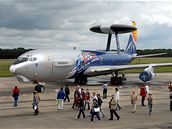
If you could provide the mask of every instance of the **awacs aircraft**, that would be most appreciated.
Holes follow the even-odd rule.
[[[90,77],[102,75],[112,74],[111,83],[116,84],[121,84],[123,77],[118,75],[119,71],[128,69],[132,69],[145,68],[143,72],[138,77],[144,82],[152,80],[155,76],[154,67],[161,66],[171,66],[172,63],[147,64],[141,64],[129,65],[135,58],[143,57],[161,55],[157,54],[137,56],[136,49],[137,29],[135,26],[115,24],[109,27],[95,26],[90,28],[91,31],[103,34],[108,34],[107,46],[105,51],[81,50],[36,50],[30,51],[18,57],[15,62],[11,65],[10,70],[16,77],[19,81],[26,82],[36,82],[34,83],[48,82],[69,79],[74,78],[76,83],[80,83],[84,84],[87,83],[87,78]],[[129,38],[128,43],[125,50],[123,51],[120,50],[120,45],[119,41],[118,34],[129,33],[127,32],[131,32]],[[110,51],[111,38],[114,33],[116,40],[117,51]]]

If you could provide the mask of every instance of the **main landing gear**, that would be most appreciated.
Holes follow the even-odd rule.
[[[88,82],[87,77],[76,77],[74,83],[81,84],[82,84],[82,85],[87,83]]]
[[[123,72],[120,77],[118,73],[119,72],[115,72],[115,75],[113,74],[112,73],[113,77],[111,77],[110,84],[113,85],[122,85],[123,80],[126,80],[125,75]]]

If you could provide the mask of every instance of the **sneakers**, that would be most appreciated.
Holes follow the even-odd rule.
[[[75,117],[75,119],[78,119],[78,117]]]

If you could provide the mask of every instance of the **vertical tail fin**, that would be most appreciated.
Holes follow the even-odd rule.
[[[124,52],[131,55],[137,55],[136,51],[136,47],[137,35],[137,31],[138,30],[134,31],[129,35],[129,38],[127,46]],[[136,27],[136,22],[134,21],[132,21],[133,26]]]

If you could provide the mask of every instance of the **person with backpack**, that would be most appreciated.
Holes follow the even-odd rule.
[[[12,95],[14,99],[14,106],[13,104],[14,107],[18,106],[18,102],[20,91],[20,89],[16,86],[13,88]]]

